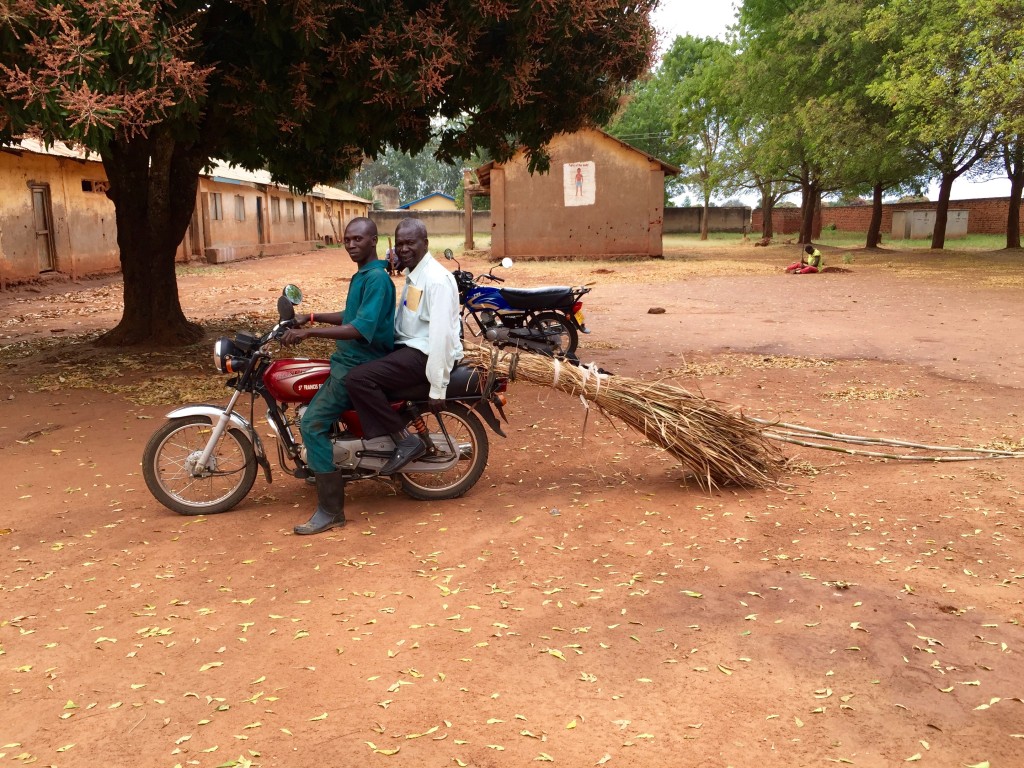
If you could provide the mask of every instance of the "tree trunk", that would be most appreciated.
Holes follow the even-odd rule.
[[[1020,224],[1020,219],[1022,192],[1024,192],[1024,138],[1020,138],[1006,157],[1007,170],[1011,185],[1008,206],[1008,214],[1006,230],[1006,248],[1021,249]]]
[[[120,323],[96,342],[102,346],[160,345],[178,346],[196,342],[203,334],[202,327],[187,320],[180,305],[175,274],[175,254],[194,212],[200,170],[207,157],[192,145],[186,146],[176,142],[158,127],[147,136],[112,142],[102,156],[110,187],[108,194],[114,203],[123,282],[124,311]]]
[[[1006,238],[1006,247],[1010,249],[1021,249],[1020,219],[1022,194],[1024,190],[1024,169],[1017,172],[1011,182],[1011,187],[1008,205],[1008,216]]]
[[[700,228],[700,240],[705,242],[708,238],[709,228],[709,214],[710,202],[709,198],[705,196],[702,209]]]
[[[881,243],[881,227],[883,212],[882,202],[883,196],[883,188],[881,183],[876,183],[873,188],[872,214],[871,214],[865,247],[871,249],[879,247]]]
[[[950,173],[943,173],[940,183],[939,192],[939,197],[936,209],[936,218],[931,243],[931,249],[943,249],[948,218],[948,211],[952,185],[957,175]]]
[[[809,244],[813,241],[815,218],[820,203],[821,193],[817,181],[809,181],[802,187],[801,226],[798,242],[802,244]]]
[[[768,240],[772,239],[774,234],[773,223],[773,217],[774,201],[768,185],[763,185],[760,187],[761,197],[762,221],[762,230],[761,234],[762,238]]]

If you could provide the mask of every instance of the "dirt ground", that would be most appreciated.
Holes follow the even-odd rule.
[[[229,514],[196,518],[177,516],[151,499],[140,474],[141,449],[171,406],[195,400],[224,402],[228,393],[209,363],[211,343],[184,351],[100,352],[81,341],[119,317],[119,282],[109,279],[23,287],[0,294],[0,446],[3,458],[0,587],[0,765],[289,766],[319,765],[522,766],[538,761],[571,766],[926,766],[1024,766],[1023,461],[927,463],[863,457],[785,446],[793,462],[778,488],[702,492],[678,465],[633,433],[559,393],[517,383],[510,389],[508,440],[492,435],[489,466],[481,482],[461,500],[415,503],[381,480],[350,487],[347,528],[311,538],[291,534],[312,509],[314,491],[279,471]],[[671,381],[751,414],[850,434],[891,437],[938,445],[1024,447],[1024,262],[1020,254],[825,253],[837,271],[811,277],[782,274],[797,248],[718,245],[671,252],[663,262],[519,264],[506,277],[517,286],[593,281],[580,355],[622,375]],[[214,267],[184,266],[179,280],[185,313],[211,330],[260,327],[284,281],[300,283],[314,312],[340,307],[352,266],[342,251],[332,250]]]

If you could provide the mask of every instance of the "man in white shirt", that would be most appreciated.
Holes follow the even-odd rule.
[[[386,356],[351,369],[346,380],[349,395],[359,416],[366,440],[389,434],[396,444],[395,452],[379,472],[383,475],[392,474],[424,454],[427,447],[419,437],[406,431],[406,420],[391,408],[387,391],[400,388],[405,392],[421,384],[432,410],[443,406],[451,370],[463,354],[460,336],[461,323],[457,285],[451,273],[428,253],[427,229],[421,220],[404,218],[396,228],[395,253],[406,280],[395,317],[395,350]]]

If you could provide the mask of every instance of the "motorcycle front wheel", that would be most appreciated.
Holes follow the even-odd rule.
[[[161,504],[182,515],[215,514],[225,512],[239,503],[251,490],[257,474],[257,464],[251,440],[243,431],[233,428],[226,429],[210,458],[210,467],[198,475],[192,470],[203,451],[213,430],[209,418],[197,415],[171,419],[152,435],[143,452],[143,476],[150,491]]]
[[[537,314],[529,320],[527,327],[543,337],[553,345],[553,354],[557,357],[572,357],[575,353],[579,343],[577,328],[566,316],[557,312],[551,311]]]
[[[402,491],[413,498],[421,500],[442,500],[460,497],[474,486],[484,471],[488,459],[489,447],[487,435],[478,417],[462,404],[450,402],[438,413],[425,412],[423,416],[429,432],[441,451],[450,453],[451,449],[446,443],[440,426],[442,422],[460,458],[451,469],[441,472],[412,472],[399,474]]]

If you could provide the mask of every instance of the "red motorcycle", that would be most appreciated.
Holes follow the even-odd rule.
[[[277,441],[278,462],[284,471],[299,479],[311,477],[298,428],[307,405],[330,374],[330,361],[304,358],[273,359],[272,348],[294,321],[294,308],[303,298],[298,286],[287,285],[278,301],[279,322],[262,337],[240,332],[232,339],[221,337],[214,344],[214,364],[221,374],[236,374],[225,383],[234,391],[224,407],[196,403],[173,410],[147,443],[142,457],[144,479],[152,495],[167,508],[184,515],[213,514],[230,510],[249,494],[260,466],[268,483],[272,481],[271,467],[262,442],[252,423],[257,397],[267,405],[266,419]],[[415,499],[437,500],[461,497],[477,483],[487,464],[489,443],[481,418],[499,435],[505,436],[494,410],[503,418],[507,378],[491,376],[474,367],[459,365],[452,372],[444,408],[433,412],[427,406],[428,386],[389,391],[392,407],[407,419],[409,431],[417,433],[429,448],[423,457],[403,467],[397,477],[404,492]],[[356,411],[346,411],[331,433],[335,466],[351,481],[376,477],[395,448],[390,436],[365,440]],[[249,418],[234,410],[244,394],[249,394]]]

